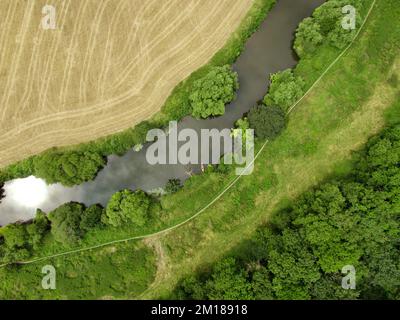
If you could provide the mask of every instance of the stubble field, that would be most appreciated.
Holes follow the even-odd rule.
[[[43,0],[0,0],[0,168],[4,166],[55,146],[62,146],[80,143],[120,131],[136,124],[158,112],[168,96],[176,85],[209,60],[225,43],[238,26],[252,5],[253,0],[83,0],[54,0],[50,2]],[[42,28],[42,8],[49,3],[56,9],[56,30],[46,30]]]

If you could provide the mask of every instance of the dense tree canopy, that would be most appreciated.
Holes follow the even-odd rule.
[[[250,127],[254,129],[256,136],[262,139],[273,139],[278,136],[285,126],[286,121],[285,118],[285,114],[280,107],[259,105],[251,109],[248,115],[248,119]]]
[[[228,258],[214,266],[209,273],[183,280],[178,292],[181,296],[190,298],[223,299],[260,299],[264,298],[285,299],[400,299],[400,125],[388,130],[368,143],[364,152],[360,153],[352,174],[338,181],[332,181],[304,194],[291,206],[273,216],[269,225],[260,229],[249,245],[245,255],[238,259]],[[342,267],[352,264],[356,271],[356,290],[346,290],[341,287]]]
[[[38,248],[47,232],[50,230],[50,222],[46,215],[43,211],[39,210],[37,210],[35,217],[31,223],[27,225],[26,224],[26,228],[30,238],[30,242],[33,248],[36,249]]]
[[[269,90],[263,101],[266,106],[278,106],[285,110],[289,108],[296,102],[301,98],[304,92],[305,83],[303,79],[294,75],[292,69],[287,69],[287,70],[271,75],[271,82]]]
[[[42,211],[38,210],[34,219],[29,223],[24,224],[20,223],[16,223],[5,226],[1,229],[0,242],[0,257],[6,262],[13,262],[22,260],[30,257],[33,249],[37,249],[45,235],[49,232],[50,226],[49,221],[46,216]]]
[[[140,190],[134,192],[130,190],[124,190],[113,195],[108,204],[105,212],[102,217],[103,223],[117,227],[122,225],[125,223],[132,223],[138,226],[143,226],[149,218],[149,211],[151,203],[151,198],[147,194]]]
[[[51,231],[57,241],[65,243],[71,242],[75,242],[81,239],[84,235],[84,231],[80,227],[81,218],[86,208],[82,204],[74,203],[69,203],[64,205],[63,205],[53,211],[49,214],[49,218],[51,222]]]
[[[300,24],[296,34],[296,40],[295,38],[294,48],[299,57],[303,57],[307,53],[313,53],[316,49],[323,41],[323,37],[321,33],[320,26],[315,22],[313,18],[306,18]]]
[[[190,98],[190,102],[192,109],[192,115],[197,118],[207,118],[210,116],[216,116],[224,114],[225,110],[225,105],[230,102],[235,98],[235,92],[239,87],[237,73],[233,72],[230,66],[228,65],[221,67],[215,67],[204,77],[195,82]]]
[[[75,152],[66,152],[62,153],[54,152],[48,152],[34,159],[34,172],[36,177],[43,178],[49,184],[60,182],[66,186],[73,186],[94,179],[100,169],[102,169],[105,164],[105,159],[97,153],[83,152],[85,153]]]
[[[65,243],[71,243],[76,242],[82,238],[85,234],[89,230],[99,226],[102,224],[101,219],[104,209],[98,205],[94,205],[88,208],[86,208],[83,204],[77,203],[68,203],[61,206],[49,213],[49,218],[51,222],[51,232],[57,241]]]
[[[359,11],[362,9],[362,2],[359,0],[329,0],[321,6],[317,8],[311,18],[307,18],[300,24],[296,34],[296,38],[294,47],[297,53],[301,57],[313,53],[318,46],[322,44],[328,44],[338,49],[342,49],[351,42],[355,35],[362,19]],[[348,5],[352,5],[356,10],[356,30],[347,30],[342,26],[342,22],[345,17],[341,9]]]
[[[81,217],[80,225],[80,229],[85,230],[83,231],[88,231],[101,225],[102,224],[101,219],[102,216],[104,212],[104,210],[101,206],[97,205],[93,205],[86,209],[83,213]]]
[[[5,261],[17,261],[25,259],[30,256],[29,235],[24,224],[17,223],[6,226],[2,231],[3,241],[2,239],[3,244],[0,249],[0,256],[2,256]]]

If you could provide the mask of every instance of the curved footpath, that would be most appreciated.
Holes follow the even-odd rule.
[[[119,243],[150,238],[165,234],[182,226],[192,221],[216,202],[239,181],[242,175],[239,175],[230,183],[209,203],[197,212],[187,219],[175,225],[160,231],[150,234],[140,236],[136,236],[117,240],[103,243],[98,245],[88,247],[64,252],[21,262],[7,263],[0,265],[0,267],[3,267],[17,263],[21,265],[25,265],[34,263],[48,259],[59,257],[81,252],[88,251],[107,246]],[[374,0],[369,10],[367,15],[353,40],[326,69],[303,96],[291,107],[286,115],[290,115],[296,107],[316,86],[346,53],[352,46],[359,36],[365,25],[376,3],[376,0]],[[251,166],[268,144],[267,140],[257,153],[252,163],[247,166]]]
[[[94,204],[99,204],[106,206],[112,195],[123,189],[150,191],[165,186],[169,179],[179,179],[184,182],[188,177],[187,172],[201,173],[200,165],[150,165],[146,159],[147,148],[151,145],[147,143],[140,152],[130,151],[121,157],[115,156],[110,156],[106,167],[100,171],[95,180],[70,188],[58,184],[47,186],[43,180],[32,177],[10,181],[5,184],[7,196],[0,205],[0,225],[5,225],[17,221],[26,221],[33,218],[38,207],[45,212],[50,212],[63,204],[71,202],[78,202],[90,206]],[[293,35],[299,24],[303,19],[311,15],[314,9],[324,2],[324,0],[279,0],[262,23],[258,31],[253,34],[246,42],[245,48],[233,66],[234,70],[239,73],[240,87],[236,99],[226,107],[225,115],[201,121],[188,116],[178,123],[178,131],[188,128],[195,130],[199,137],[202,129],[231,129],[236,121],[262,98],[268,87],[268,75],[295,66],[296,62],[292,48]],[[184,143],[178,143],[178,148]],[[224,154],[222,149],[220,155]]]

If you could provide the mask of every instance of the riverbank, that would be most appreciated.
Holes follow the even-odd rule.
[[[209,63],[193,73],[185,80],[176,87],[166,101],[160,112],[155,115],[150,119],[139,124],[134,127],[113,135],[100,138],[91,142],[67,147],[53,148],[40,154],[18,162],[0,170],[0,183],[19,178],[24,178],[35,174],[35,160],[53,154],[72,152],[82,153],[86,152],[100,155],[104,157],[114,154],[122,155],[132,148],[136,145],[144,143],[146,134],[151,128],[161,128],[167,126],[170,121],[182,119],[185,116],[190,114],[188,107],[188,96],[195,81],[206,75],[213,66],[221,66],[234,63],[242,51],[247,39],[256,31],[268,12],[275,3],[276,0],[254,0],[254,4],[236,31],[232,34],[227,43],[220,51],[216,53]]]
[[[171,117],[182,118],[177,129],[190,128],[199,133],[203,129],[231,129],[236,121],[262,98],[267,89],[268,75],[294,66],[296,62],[291,47],[294,32],[298,24],[311,10],[308,6],[314,7],[322,1],[311,0],[308,5],[304,5],[300,2],[293,8],[286,2],[282,2],[280,11],[269,18],[269,22],[263,22],[260,29],[249,38],[244,51],[240,44],[260,26],[261,13],[272,5],[271,1],[256,2],[254,12],[249,14],[250,20],[243,22],[244,27],[237,35],[232,43],[227,45],[227,49],[219,54],[191,80],[186,82],[175,94],[181,98],[172,98],[166,102],[167,108]],[[190,176],[188,172],[195,174],[201,172],[201,165],[150,165],[147,160],[146,153],[150,144],[145,144],[139,152],[131,149],[121,156],[113,155],[108,157],[108,163],[93,181],[86,182],[74,187],[66,187],[60,184],[55,184],[48,186],[42,180],[31,177],[20,180],[8,181],[5,186],[7,195],[0,207],[0,224],[3,225],[20,220],[25,221],[34,217],[37,207],[48,213],[66,202],[78,202],[89,206],[95,204],[106,205],[113,194],[123,189],[139,189],[150,192],[164,188],[170,179],[178,179],[184,183]],[[188,98],[193,82],[204,75],[214,66],[227,62],[231,63],[236,60],[233,67],[240,75],[241,88],[237,95],[237,99],[226,107],[226,113],[219,117],[201,120],[183,116],[192,111],[188,107]],[[49,158],[48,165],[42,165],[42,171],[53,170],[58,159]],[[173,114],[179,108],[186,108],[184,113]],[[85,149],[80,152],[93,152]],[[238,52],[243,52],[237,59]],[[119,145],[113,141],[112,145]]]
[[[171,298],[170,294],[181,279],[199,272],[207,272],[212,265],[227,256],[243,254],[241,243],[254,237],[254,232],[261,226],[268,222],[273,214],[288,205],[303,193],[329,178],[344,176],[352,170],[351,156],[355,151],[360,150],[370,137],[380,132],[387,125],[400,120],[398,98],[400,87],[391,85],[400,74],[400,61],[394,59],[400,54],[397,44],[400,39],[400,32],[390,33],[391,28],[400,16],[399,9],[394,1],[378,1],[362,33],[350,50],[340,60],[337,64],[296,108],[290,118],[288,127],[278,139],[268,145],[257,160],[254,176],[245,177],[211,208],[191,223],[155,240],[164,250],[163,258],[168,267],[163,269],[156,282],[139,298],[146,299]],[[310,59],[297,67],[296,71],[317,78],[322,74],[311,71],[322,63],[328,65],[333,54],[326,55],[328,48],[323,48],[314,56],[315,62]],[[182,210],[189,210],[196,204],[183,198],[189,194],[184,192],[167,202],[171,211],[176,213]],[[196,189],[193,185],[192,193],[206,201],[206,189],[214,187],[215,180],[208,183],[204,179]]]
[[[194,221],[161,238],[154,239],[163,254],[159,256],[165,266],[157,276],[157,282],[141,297],[155,297],[166,296],[180,278],[219,259],[241,240],[249,238],[257,227],[267,221],[270,214],[305,190],[322,180],[328,175],[346,171],[346,163],[342,162],[348,158],[352,151],[358,149],[373,132],[379,131],[385,124],[383,115],[396,97],[397,90],[386,81],[398,72],[392,58],[398,53],[387,47],[387,41],[396,45],[399,34],[394,34],[388,40],[386,34],[398,17],[398,12],[388,4],[380,4],[372,14],[361,37],[348,53],[301,104],[296,109],[291,118],[287,129],[281,137],[268,146],[257,161],[255,174],[244,178],[212,207],[207,210]],[[165,210],[163,217],[173,219],[195,211],[209,201],[210,194],[219,192],[230,177],[216,173],[211,173],[207,175],[194,177],[182,191],[173,196],[163,199],[162,205]],[[4,284],[10,285],[18,275],[17,271],[7,274]],[[324,65],[329,65],[332,61],[322,50],[319,57]],[[38,272],[38,268],[33,265],[20,267],[25,272]],[[48,259],[62,268],[63,258]],[[49,243],[47,249],[57,249]],[[366,58],[359,60],[360,54]],[[386,39],[380,38],[383,33]],[[381,49],[386,48],[384,55]],[[303,65],[303,73],[307,70]],[[68,265],[64,270],[70,270]],[[355,74],[354,70],[361,71]]]

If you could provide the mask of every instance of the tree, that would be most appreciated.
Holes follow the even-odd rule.
[[[193,92],[191,93],[189,98],[192,109],[192,115],[197,118],[206,118],[210,116],[216,116],[224,114],[225,110],[225,105],[230,102],[235,98],[235,92],[239,87],[237,74],[231,70],[230,66],[227,65],[222,67],[215,67],[204,77],[196,81],[193,86]]]
[[[3,228],[2,232],[4,239],[4,243],[2,246],[3,256],[4,262],[11,262],[20,261],[29,258],[31,254],[30,250],[29,241],[29,237],[26,229],[26,225],[17,223],[6,226]]]
[[[102,222],[109,225],[116,227],[120,226],[125,223],[130,222],[138,226],[143,226],[147,222],[151,201],[150,197],[147,194],[140,190],[134,192],[130,190],[125,190],[116,193],[112,196],[102,217]]]
[[[287,70],[271,75],[271,82],[269,90],[263,101],[266,106],[271,106],[273,105],[281,107],[283,110],[287,110],[290,107],[297,101],[301,98],[304,93],[305,81],[300,77],[296,77],[291,69],[287,69]]]
[[[323,40],[323,36],[321,34],[320,26],[316,23],[315,19],[309,17],[309,18],[304,19],[297,30],[295,39],[294,48],[299,57],[302,57],[308,54],[314,53],[318,46],[322,44]]]
[[[178,179],[169,179],[166,185],[166,187],[165,189],[167,193],[175,193],[181,189],[182,188],[181,181]]]
[[[28,224],[26,228],[29,235],[29,241],[35,250],[36,249],[37,249],[45,235],[50,229],[50,222],[44,212],[38,209],[36,213],[36,215],[32,222],[33,223]]]
[[[251,280],[251,286],[255,301],[256,300],[271,300],[275,298],[273,288],[271,281],[271,274],[268,269],[262,266],[258,266],[260,267],[252,273]]]
[[[335,48],[342,49],[352,41],[356,34],[357,30],[347,30],[342,27],[342,21],[343,17],[342,8],[347,5],[352,5],[360,12],[362,5],[361,1],[357,0],[332,0],[327,2],[315,10],[313,16],[314,22],[318,25],[322,35],[326,39],[325,41]],[[356,16],[356,24],[359,25],[361,21],[361,17],[358,13]]]
[[[26,228],[27,227],[23,224],[15,223],[17,224],[12,224],[5,227],[3,231],[3,235],[5,239],[5,243],[8,248],[13,249],[25,248],[27,244],[28,238],[28,234]]]
[[[250,127],[254,129],[256,136],[262,139],[272,139],[276,138],[286,125],[285,115],[281,108],[274,106],[267,106],[260,105],[251,109],[248,116]]]
[[[346,30],[342,25],[342,21],[344,17],[341,9],[347,5],[351,5],[356,8],[357,12],[356,17],[356,25],[360,25],[362,19],[360,13],[362,6],[362,2],[359,0],[330,0],[325,3],[316,9],[312,17],[307,18],[300,24],[296,34],[294,48],[298,55],[302,57],[315,51],[317,47],[323,44],[327,44],[338,49],[344,49],[352,40],[355,37],[357,30]]]
[[[104,168],[105,160],[100,154],[89,152],[77,152],[69,151],[64,153],[54,152],[48,152],[43,155],[34,158],[34,172],[37,177],[42,178],[49,184],[57,183],[59,182],[66,186],[73,186],[94,179],[100,169]]]
[[[72,243],[76,242],[82,238],[85,232],[80,228],[81,218],[85,210],[84,205],[77,203],[69,203],[61,206],[53,211],[49,214],[49,218],[51,222],[51,232],[56,240],[63,243]]]
[[[220,299],[225,300],[238,300],[253,299],[253,295],[251,290],[251,286],[247,279],[248,276],[246,271],[239,266],[234,258],[227,258],[215,264],[210,278],[205,285],[207,298],[211,300],[216,300]]]
[[[193,276],[189,276],[183,280],[178,289],[178,297],[179,295],[181,301],[188,298],[196,300],[205,300],[207,296],[206,295],[206,291],[204,285],[197,277]]]
[[[104,212],[104,210],[101,206],[97,205],[93,205],[86,209],[81,216],[80,227],[81,230],[88,231],[101,225],[102,224],[101,219],[102,216]]]
[[[272,283],[274,292],[278,299],[309,299],[310,295],[309,291],[313,284],[321,278],[319,267],[312,251],[306,243],[300,233],[295,230],[288,230],[283,230],[281,234],[277,235],[276,246],[268,251],[268,270],[272,273],[273,277]]]
[[[286,299],[400,299],[400,293],[400,196],[400,125],[386,130],[380,135],[371,139],[364,150],[357,155],[353,172],[346,178],[322,184],[313,190],[306,192],[287,208],[277,213],[267,226],[260,228],[253,239],[240,248],[246,255],[243,262],[238,263],[233,260],[224,260],[212,267],[212,272],[186,282],[183,292],[192,297],[197,296],[210,299],[245,299],[252,295],[257,299],[271,298]],[[354,265],[357,275],[357,290],[344,290],[341,285],[343,277],[341,270],[345,265]],[[251,285],[251,295],[246,288]]]

